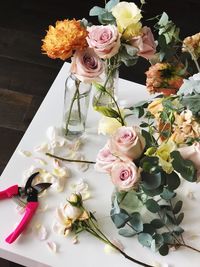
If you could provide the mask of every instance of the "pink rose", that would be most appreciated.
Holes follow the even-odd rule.
[[[77,50],[74,55],[72,59],[71,68],[71,72],[81,81],[87,83],[91,83],[91,82],[100,80],[99,76],[103,73],[104,68],[103,67],[103,63],[100,58],[96,55],[93,49],[89,48],[88,48],[84,50]]]
[[[92,26],[87,29],[88,31],[88,37],[86,38],[88,43],[89,47],[93,48],[96,53],[100,58],[105,59],[111,58],[113,56],[118,53],[120,45],[120,35],[118,31],[116,26],[112,25],[108,25],[106,26],[100,25],[102,26]]]
[[[143,152],[145,145],[145,140],[141,134],[140,133],[139,128],[135,126],[131,127],[121,126],[123,127],[118,128],[114,135],[111,137],[110,144],[111,151],[116,153],[118,155],[123,155],[134,161],[136,159],[140,157]]]
[[[111,178],[113,183],[118,189],[119,190],[124,191],[128,191],[136,187],[139,181],[139,173],[138,169],[134,163],[130,160],[127,160],[123,161],[119,160],[114,162],[111,171]]]
[[[107,143],[99,152],[99,153],[97,154],[96,163],[94,167],[97,171],[110,173],[110,171],[114,162],[117,160],[117,157],[112,154],[108,145]]]
[[[133,37],[133,38],[130,42],[131,45],[135,47],[139,50],[137,54],[142,57],[143,57],[148,60],[152,58],[156,51],[156,44],[154,38],[154,37],[150,28],[145,26],[145,27],[142,28],[142,34],[139,36]]]
[[[184,159],[191,160],[194,164],[194,165],[197,170],[197,177],[199,181],[200,179],[200,143],[194,143],[193,145],[180,148],[178,150],[183,158]]]

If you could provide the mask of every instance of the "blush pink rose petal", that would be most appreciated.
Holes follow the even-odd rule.
[[[191,160],[194,164],[195,167],[197,171],[197,178],[199,183],[200,181],[200,143],[194,143],[193,145],[184,147],[178,149],[180,153],[183,158],[184,159]]]
[[[140,134],[140,130],[139,127],[135,126],[129,127],[123,126],[119,128],[118,128],[114,135],[111,137],[110,142],[110,147],[111,151],[117,155],[122,155],[134,161],[134,160],[139,158],[142,154],[144,150],[145,145],[145,141],[144,137]]]
[[[100,76],[104,70],[104,66],[102,61],[95,53],[93,49],[89,48],[86,49],[81,51],[79,50],[76,51],[72,59],[71,67],[70,71],[81,81],[86,83],[90,83],[96,81],[101,81]]]
[[[96,162],[95,167],[94,165],[95,170],[102,172],[109,173],[110,173],[113,164],[117,159],[117,157],[112,154],[108,145],[107,143],[99,152],[97,155]]]
[[[145,26],[145,27],[142,28],[142,32],[140,36],[137,36],[133,38],[130,42],[130,44],[138,49],[138,56],[140,56],[148,60],[152,58],[156,51],[156,44],[154,38],[154,37],[150,28]]]
[[[94,49],[95,52],[100,58],[105,59],[111,58],[113,56],[118,53],[120,46],[120,35],[115,25],[110,25],[102,26],[104,25],[96,26],[95,25],[87,28],[88,34],[87,40],[89,47]]]
[[[114,185],[121,191],[128,191],[136,187],[138,183],[139,179],[139,174],[138,169],[134,163],[132,161],[128,160],[124,161],[118,160],[113,165],[111,171],[111,179]]]

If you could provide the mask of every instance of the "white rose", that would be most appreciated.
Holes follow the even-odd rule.
[[[134,3],[130,2],[120,2],[112,9],[112,13],[115,18],[116,18],[117,24],[120,29],[120,31],[126,29],[129,25],[134,24],[139,22],[142,17],[141,12],[141,11]]]

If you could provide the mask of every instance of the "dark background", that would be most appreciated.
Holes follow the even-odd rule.
[[[104,0],[53,0],[2,0],[0,8],[0,175],[20,140],[61,67],[64,62],[57,60],[52,60],[41,54],[41,40],[44,36],[49,24],[54,25],[56,20],[61,20],[67,18],[71,19],[73,18],[80,19],[84,17],[89,20],[95,23],[95,19],[89,18],[88,13],[90,9],[95,5],[104,6]],[[181,38],[200,32],[200,0],[146,0],[147,4],[143,8],[143,15],[145,19],[153,17],[166,11],[170,17],[181,29]],[[120,71],[120,77],[141,83],[145,83],[145,77],[144,73],[148,66],[146,62],[140,60],[134,67],[128,68],[123,67]],[[0,259],[0,267],[20,266],[5,260]],[[151,27],[151,21],[147,24]],[[141,2],[135,1],[136,5]]]

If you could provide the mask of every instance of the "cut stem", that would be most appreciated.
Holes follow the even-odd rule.
[[[81,160],[69,159],[54,155],[50,153],[45,153],[45,155],[46,155],[53,158],[64,161],[70,162],[81,163],[95,164],[97,163],[93,161]]]

